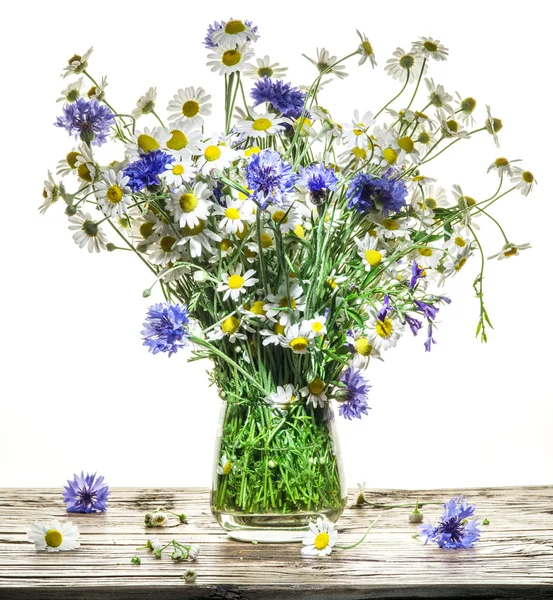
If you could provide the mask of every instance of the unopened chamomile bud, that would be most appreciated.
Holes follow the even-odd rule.
[[[106,249],[108,252],[112,252],[117,249],[116,245],[112,243],[108,243],[107,245],[106,243]]]
[[[143,291],[142,295],[144,298],[148,298],[151,294],[151,288],[148,288]]]
[[[156,559],[161,559],[162,555],[162,551],[159,549],[155,549],[154,551],[153,549],[153,553]]]
[[[423,521],[424,516],[418,509],[419,504],[418,503],[418,498],[416,504],[415,508],[412,513],[409,514],[409,523],[422,523]]]
[[[147,525],[151,524],[153,520],[153,515],[150,513],[146,513],[144,516],[144,523]]]
[[[192,560],[196,560],[200,554],[200,548],[198,545],[194,544],[192,545],[191,545],[188,551],[189,558]]]
[[[76,207],[72,205],[68,205],[65,210],[65,214],[68,216],[73,216],[77,213],[77,209]]]
[[[187,583],[193,583],[196,579],[196,571],[193,569],[188,569],[181,578]]]
[[[180,523],[185,523],[187,522],[187,518],[186,514],[182,513],[184,514],[179,514],[178,516]]]
[[[199,283],[203,282],[207,280],[207,274],[205,271],[201,270],[196,270],[193,275],[193,278],[195,282]]]

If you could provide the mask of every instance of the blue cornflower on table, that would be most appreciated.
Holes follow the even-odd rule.
[[[425,545],[429,542],[435,543],[442,548],[449,549],[460,549],[471,548],[475,542],[480,539],[481,530],[478,527],[479,523],[476,518],[469,521],[468,518],[473,517],[476,508],[475,505],[468,505],[462,496],[457,498],[451,498],[444,506],[444,512],[438,521],[438,525],[434,526],[430,523],[420,526],[420,535],[425,537]]]
[[[87,474],[86,477],[82,471],[80,475],[75,474],[73,480],[67,480],[67,486],[64,486],[63,499],[67,506],[67,512],[78,513],[83,513],[104,512],[107,508],[107,502],[109,494],[109,489],[108,485],[104,483],[104,476],[96,477],[96,474]]]

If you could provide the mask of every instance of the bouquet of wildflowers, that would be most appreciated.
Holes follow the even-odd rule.
[[[314,79],[307,87],[286,82],[286,68],[253,52],[260,32],[250,21],[231,20],[210,25],[205,40],[209,68],[221,75],[226,107],[220,130],[212,134],[210,94],[196,86],[180,88],[168,104],[166,115],[160,115],[155,87],[150,87],[131,112],[119,112],[110,104],[105,77],[98,82],[89,72],[90,51],[70,59],[63,75],[76,77],[62,93],[63,113],[55,122],[76,140],[57,168],[58,180],[48,173],[41,212],[62,198],[75,242],[91,251],[131,251],[151,273],[145,297],[158,285],[165,300],[150,307],[143,330],[144,344],[154,353],[173,353],[186,346],[191,360],[207,358],[213,362],[211,377],[229,406],[224,422],[214,495],[219,510],[254,512],[316,511],[343,503],[344,494],[333,438],[324,433],[332,418],[330,402],[337,401],[339,415],[349,420],[367,415],[369,385],[363,371],[373,359],[380,360],[406,333],[422,337],[426,352],[434,345],[437,314],[451,301],[442,291],[445,283],[475,257],[480,271],[473,284],[480,310],[476,333],[485,342],[490,323],[483,297],[484,252],[477,222],[488,218],[499,227],[506,243],[494,257],[501,259],[516,255],[529,244],[513,244],[490,212],[495,203],[513,191],[527,195],[536,183],[533,174],[501,156],[487,168],[497,178],[492,191],[474,200],[456,184],[449,193],[436,182],[433,160],[454,144],[497,143],[502,124],[487,105],[477,124],[478,104],[472,97],[453,96],[426,74],[433,61],[445,61],[449,51],[437,40],[423,36],[406,51],[398,47],[383,70],[398,82],[398,94],[382,108],[357,111],[347,120],[324,105],[324,88],[346,77],[346,62],[355,60],[363,70],[376,67],[375,53],[366,35],[359,32],[350,54],[339,59],[322,48],[313,59]],[[105,144],[113,153],[102,160],[98,148]]]

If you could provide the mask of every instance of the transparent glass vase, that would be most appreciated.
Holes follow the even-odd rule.
[[[334,523],[343,512],[348,497],[333,410],[329,407],[317,408],[299,402],[276,408],[264,402],[223,402],[216,441],[211,499],[211,509],[217,521],[233,538],[245,541],[272,542],[294,541],[303,536],[310,522],[320,516],[325,516]]]

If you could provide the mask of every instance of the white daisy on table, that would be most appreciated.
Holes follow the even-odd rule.
[[[200,146],[200,150],[199,157],[197,161],[198,169],[204,174],[208,174],[213,169],[221,171],[230,166],[238,157],[238,153],[229,146],[217,136],[213,136],[212,138],[204,142]]]
[[[444,255],[443,250],[425,245],[418,248],[414,251],[414,260],[421,266],[425,268],[431,268],[436,269]]]
[[[58,200],[60,195],[60,187],[55,182],[50,171],[48,171],[48,176],[46,180],[44,180],[44,185],[42,194],[43,200],[43,204],[39,207],[39,213],[44,214],[50,206]]]
[[[465,125],[470,126],[474,125],[475,121],[473,114],[477,104],[477,102],[474,98],[470,97],[462,98],[458,92],[456,93],[457,99],[457,108],[455,113],[458,114]]]
[[[354,116],[351,122],[342,124],[341,130],[342,134],[342,140],[344,144],[349,147],[355,146],[361,148],[366,148],[370,147],[370,139],[368,131],[371,126],[375,123],[372,112],[368,111],[361,116],[358,110],[354,110]]]
[[[131,137],[131,142],[125,145],[126,155],[129,159],[137,159],[149,152],[159,150],[163,148],[171,137],[169,131],[165,128],[157,126],[153,128],[146,127],[142,130],[136,130]]]
[[[488,260],[495,259],[501,260],[515,256],[519,256],[519,251],[531,248],[531,246],[529,243],[525,243],[517,245],[512,243],[508,242],[503,247],[500,252],[488,257]]]
[[[154,264],[166,267],[171,262],[177,262],[181,257],[181,253],[180,249],[177,245],[178,238],[174,235],[168,234],[159,237],[153,244],[149,250],[148,258]]]
[[[292,315],[297,318],[301,312],[305,309],[305,300],[301,286],[296,282],[289,282],[289,293],[285,284],[282,284],[276,294],[271,293],[267,295],[267,301],[264,307],[267,312],[268,319],[274,319],[278,320],[280,324],[286,326],[290,324]]]
[[[292,404],[296,402],[298,398],[298,392],[293,384],[287,384],[284,386],[277,386],[277,391],[272,393],[267,397],[267,401],[278,407],[284,407]]]
[[[247,288],[256,284],[259,280],[255,277],[256,273],[255,270],[251,269],[247,271],[242,275],[242,264],[238,263],[232,272],[222,274],[222,279],[217,288],[217,292],[224,292],[223,301],[230,297],[236,302],[241,298],[239,297],[248,291]]]
[[[222,46],[215,47],[208,55],[208,59],[207,66],[210,67],[212,72],[216,72],[222,75],[226,75],[243,71],[247,63],[255,55],[247,42],[238,45]]]
[[[73,74],[79,74],[85,71],[88,66],[88,60],[92,53],[93,49],[92,47],[82,55],[73,55],[68,61],[68,66],[64,67],[62,76],[65,77],[69,76]]]
[[[149,114],[153,112],[155,108],[155,103],[157,95],[157,91],[155,87],[150,87],[147,92],[138,99],[136,105],[132,112],[132,116],[137,119],[144,115]]]
[[[64,177],[70,174],[75,174],[78,166],[78,159],[79,153],[74,147],[65,157],[65,158],[59,161],[57,167],[56,174]]]
[[[302,218],[294,204],[286,205],[280,206],[271,205],[268,209],[271,219],[280,229],[281,233],[285,234],[294,231],[298,225],[302,225]]]
[[[274,322],[272,330],[268,329],[264,329],[259,332],[264,338],[262,342],[264,346],[271,344],[276,345],[280,345],[280,340],[279,336],[283,334],[285,330],[285,326],[280,324],[279,322]],[[266,304],[263,308],[266,310]]]
[[[91,88],[87,91],[87,97],[91,100],[97,100],[102,101],[105,97],[105,91],[108,84],[106,76],[102,76],[101,81],[100,79],[100,84],[93,84]]]
[[[256,64],[250,63],[246,64],[244,70],[244,75],[254,79],[262,79],[266,77],[268,78],[279,79],[283,77],[288,69],[285,67],[280,67],[279,63],[272,63],[269,56],[265,55],[262,59],[260,58],[255,59]]]
[[[502,121],[499,119],[492,116],[490,105],[486,105],[486,109],[487,119],[485,125],[486,129],[493,137],[496,147],[500,147],[499,140],[497,134],[503,127]]]
[[[413,50],[426,58],[431,58],[437,61],[442,61],[446,60],[449,52],[440,42],[440,40],[435,40],[430,37],[420,37],[419,40],[415,41],[412,46]]]
[[[242,20],[232,19],[225,23],[223,27],[214,31],[211,35],[211,42],[215,45],[227,47],[230,47],[244,44],[249,41],[257,41],[256,27],[255,30],[250,23]]]
[[[98,223],[94,221],[89,213],[78,210],[77,213],[69,218],[70,225],[69,229],[75,231],[73,235],[73,239],[80,248],[84,248],[86,246],[89,252],[99,252],[106,247],[106,238]]]
[[[379,240],[376,236],[372,236],[367,232],[363,239],[353,238],[357,246],[357,252],[362,261],[365,266],[365,270],[369,272],[380,264],[383,258],[386,254],[386,250],[382,248],[378,249],[379,245]]]
[[[198,182],[192,187],[185,185],[180,186],[171,193],[169,201],[167,203],[167,208],[175,221],[179,223],[181,227],[187,226],[192,228],[199,224],[200,220],[206,220],[210,213],[212,204],[208,199],[212,194],[210,187],[206,184],[202,182]]]
[[[305,321],[305,329],[309,331],[310,335],[313,337],[319,337],[324,335],[327,333],[326,322],[326,316],[317,314],[311,319]]]
[[[189,247],[190,255],[193,259],[201,256],[204,249],[209,254],[214,254],[213,242],[221,242],[222,238],[217,234],[209,229],[205,220],[200,220],[198,224],[193,227],[185,225],[182,231],[183,238],[178,243],[179,246],[184,245]]]
[[[368,60],[370,60],[371,65],[374,69],[377,63],[376,62],[373,48],[366,35],[358,30],[356,30],[357,34],[360,39],[360,43],[358,51],[361,56],[358,65],[362,65]]]
[[[166,170],[162,174],[166,182],[171,188],[175,188],[189,182],[195,178],[196,174],[196,168],[191,158],[187,154],[183,155],[176,152],[172,154],[174,161],[166,165]]]
[[[515,189],[519,190],[523,196],[528,196],[531,191],[532,191],[534,186],[537,182],[532,172],[523,169],[519,167],[513,167],[513,176],[510,181],[515,185]]]
[[[371,317],[367,325],[367,336],[371,344],[377,351],[386,350],[391,347],[395,347],[404,330],[404,324],[395,316],[386,315],[383,319],[379,318],[377,313],[373,312]]]
[[[325,391],[326,387],[325,383],[318,377],[316,377],[305,386],[299,390],[301,396],[306,398],[306,403],[314,406],[315,407],[322,407],[329,401]]]
[[[417,54],[410,52],[406,52],[401,48],[398,47],[393,53],[393,58],[389,59],[385,67],[386,72],[395,79],[404,83],[409,76],[409,83],[415,83],[418,79],[423,67],[423,58]],[[427,69],[427,63],[424,63],[424,73]]]
[[[110,169],[103,172],[101,176],[101,180],[96,184],[96,190],[95,194],[99,205],[105,215],[109,217],[122,216],[127,206],[132,202],[131,189],[128,185],[129,177],[124,176],[123,171],[115,172]]]
[[[211,96],[205,93],[203,88],[188,87],[184,89],[179,89],[177,93],[169,103],[167,110],[170,114],[168,120],[178,127],[187,122],[192,123],[198,126],[204,124],[204,117],[211,115],[212,104],[210,102]]]
[[[82,96],[84,82],[81,76],[77,81],[70,83],[61,93],[61,97],[57,99],[57,102],[64,102],[73,103]]]
[[[450,236],[443,246],[448,251],[450,255],[458,255],[464,253],[466,249],[471,247],[472,241],[468,229],[458,224],[454,226]]]
[[[184,123],[180,124],[178,128],[170,128],[169,132],[170,136],[165,145],[169,154],[173,156],[182,156],[197,155],[200,151],[202,136],[201,130],[192,122],[189,121]],[[171,127],[175,127],[172,123]]]
[[[288,325],[285,329],[284,334],[280,335],[279,338],[280,345],[284,348],[289,348],[294,354],[306,354],[312,344],[313,337],[310,325],[305,321],[301,323],[296,323],[292,325]]]
[[[233,464],[227,457],[226,454],[223,454],[220,460],[216,470],[219,475],[227,475],[232,472]]]
[[[235,127],[236,132],[252,137],[264,139],[269,135],[273,135],[283,130],[284,124],[289,123],[289,119],[282,117],[277,117],[273,114],[268,113],[260,114],[250,111],[252,118],[239,120],[236,124]]]
[[[311,522],[309,525],[309,531],[303,539],[304,546],[301,551],[302,555],[307,556],[319,556],[323,557],[331,554],[333,548],[337,539],[337,532],[334,527],[334,524],[325,517],[324,518],[318,517],[316,523]]]
[[[442,109],[446,112],[451,115],[455,114],[454,108],[451,104],[453,97],[445,91],[444,86],[441,84],[435,85],[433,78],[425,78],[425,82],[429,93],[428,100],[431,105],[437,108]]]
[[[35,521],[27,535],[28,541],[33,542],[37,551],[44,551],[53,552],[73,550],[81,546],[78,540],[79,534],[78,529],[70,520],[62,524],[57,520],[52,520],[48,521]]]
[[[470,133],[465,129],[461,123],[441,109],[437,109],[437,114],[438,120],[440,124],[442,135],[451,138],[462,138],[466,139],[470,138]]]
[[[331,56],[329,52],[324,48],[318,49],[317,47],[316,55],[316,59],[312,59],[304,54],[301,55],[318,68],[319,73],[326,71],[326,75],[334,75],[339,79],[343,79],[348,76],[345,70],[345,66],[342,64],[335,65],[338,60],[337,56]]]
[[[227,199],[225,206],[214,204],[213,214],[222,217],[219,222],[219,226],[220,230],[228,234],[235,234],[244,231],[247,223],[252,223],[255,218],[254,211],[255,204],[248,200],[243,201]]]
[[[364,369],[368,366],[370,358],[373,357],[382,360],[380,353],[377,348],[373,346],[371,342],[364,332],[358,329],[355,329],[347,333],[347,342],[353,357],[352,362],[353,366],[360,369]]]

